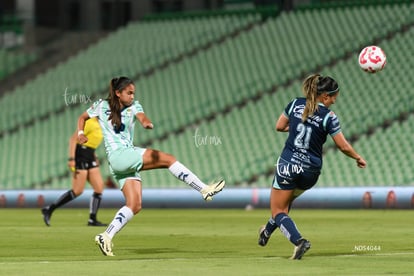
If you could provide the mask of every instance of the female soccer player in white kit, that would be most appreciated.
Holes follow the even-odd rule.
[[[119,210],[105,231],[95,237],[95,241],[104,255],[109,256],[114,256],[112,249],[112,239],[142,207],[142,189],[140,171],[161,168],[167,168],[171,173],[194,189],[200,192],[204,200],[212,200],[212,197],[223,189],[225,185],[224,179],[208,186],[204,183],[192,172],[177,160],[173,155],[156,150],[137,147],[133,145],[134,125],[137,119],[145,129],[152,129],[154,125],[146,115],[140,103],[134,100],[135,88],[133,81],[126,77],[120,77],[111,79],[108,99],[95,102],[86,112],[81,114],[78,120],[78,139],[81,144],[87,142],[87,138],[83,132],[85,121],[97,116],[103,132],[105,148],[110,167],[114,177],[119,183],[127,204]]]

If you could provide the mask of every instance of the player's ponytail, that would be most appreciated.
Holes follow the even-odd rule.
[[[302,89],[303,93],[306,98],[306,103],[302,116],[302,122],[305,122],[309,116],[311,116],[317,111],[318,107],[317,97],[318,95],[318,85],[319,79],[322,77],[318,74],[308,76],[303,82]]]
[[[122,126],[121,115],[122,108],[120,103],[119,98],[116,94],[116,91],[121,91],[127,86],[134,83],[133,82],[133,81],[126,77],[116,77],[118,78],[114,78],[110,81],[109,90],[109,94],[107,100],[109,104],[111,113],[110,113],[109,117],[116,132],[120,131]]]
[[[304,94],[306,98],[306,103],[302,117],[302,122],[305,122],[309,116],[312,116],[318,109],[318,104],[317,97],[322,94],[326,93],[327,95],[332,96],[339,92],[339,86],[337,82],[332,78],[328,76],[322,76],[318,74],[313,74],[315,75],[311,75],[304,80],[302,88]]]

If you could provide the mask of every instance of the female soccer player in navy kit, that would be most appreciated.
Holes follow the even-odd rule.
[[[103,133],[105,149],[107,154],[110,167],[114,177],[119,183],[127,203],[117,212],[114,218],[105,231],[95,237],[95,241],[104,255],[109,256],[114,256],[112,249],[112,239],[142,207],[142,191],[140,171],[161,168],[167,168],[176,177],[201,193],[204,200],[211,200],[213,196],[224,188],[225,184],[224,179],[210,185],[205,184],[192,172],[171,155],[158,150],[141,148],[133,145],[134,124],[138,120],[144,129],[150,129],[154,127],[138,101],[134,101],[135,87],[133,81],[126,77],[113,78],[110,83],[109,95],[107,99],[98,101],[78,118],[78,139],[81,144],[86,143],[88,139],[83,132],[85,123],[89,118],[98,117]]]
[[[276,170],[271,189],[270,201],[271,217],[266,225],[260,228],[258,244],[262,246],[266,245],[272,233],[278,228],[295,246],[293,255],[290,259],[300,259],[311,246],[310,242],[302,237],[293,221],[288,215],[292,202],[306,190],[311,189],[317,182],[322,166],[322,147],[329,134],[338,148],[346,155],[356,160],[357,167],[365,168],[366,162],[353,148],[343,135],[338,119],[335,114],[329,108],[336,100],[339,94],[339,87],[336,81],[331,77],[314,74],[304,80],[302,88],[305,98],[297,98],[290,102],[278,119],[276,125],[276,131],[289,132],[283,151],[277,161]]]

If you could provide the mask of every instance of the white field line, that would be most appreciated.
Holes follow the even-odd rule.
[[[117,256],[113,257],[108,257],[102,256],[102,260],[93,260],[77,261],[79,260],[71,261],[32,261],[24,262],[26,261],[16,262],[4,262],[0,261],[0,265],[14,265],[31,264],[68,263],[103,262],[113,261],[120,262],[147,262],[184,261],[188,261],[198,259],[196,258],[141,258],[134,259],[122,260],[117,259]],[[387,256],[395,256],[414,255],[414,252],[394,252],[390,253],[375,253],[371,254],[367,253],[347,254],[329,255],[317,256],[313,255],[309,256],[306,256],[306,258],[337,258],[360,257],[364,257]],[[289,257],[274,256],[268,257],[258,257],[248,258],[251,260],[262,260],[289,259]],[[229,260],[234,259],[240,261],[240,257],[234,257],[222,258],[222,257],[218,259]],[[204,259],[216,259],[214,258],[203,258]]]

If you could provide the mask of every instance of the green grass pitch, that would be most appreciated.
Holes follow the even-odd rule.
[[[105,227],[86,227],[88,209],[62,209],[58,210],[53,214],[50,228],[44,225],[39,209],[0,209],[1,222],[0,227],[0,275],[198,275],[385,275],[389,274],[412,275],[414,270],[413,223],[413,210],[321,210],[293,209],[291,215],[302,234],[311,241],[312,247],[300,261],[289,260],[294,248],[277,229],[266,247],[257,246],[257,234],[260,225],[264,224],[269,216],[269,210],[259,209],[249,211],[232,209],[145,209],[131,221],[113,240],[115,257],[104,257],[94,243],[94,236],[103,231]],[[101,209],[98,215],[99,219],[108,223],[115,213],[116,209]]]

